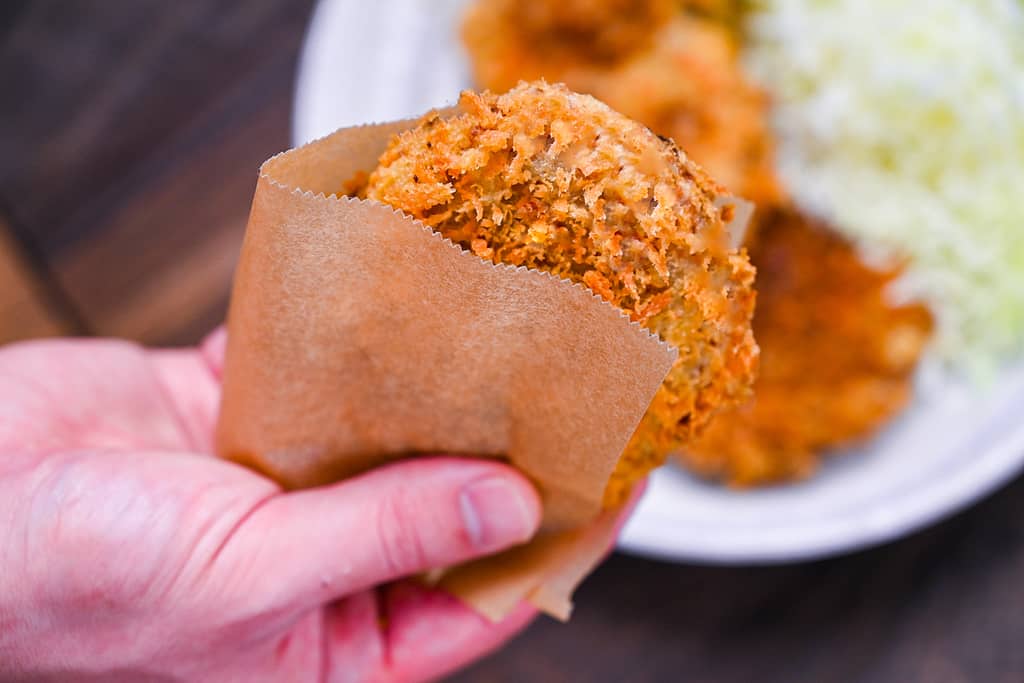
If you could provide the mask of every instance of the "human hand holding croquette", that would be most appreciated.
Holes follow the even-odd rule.
[[[758,352],[750,331],[753,269],[732,241],[736,201],[671,143],[597,101],[556,84],[523,83],[507,93],[464,93],[457,108],[408,121],[349,127],[267,161],[261,169],[233,293],[221,419],[217,435],[217,452],[294,488],[333,482],[419,452],[468,453],[501,458],[523,471],[537,486],[545,507],[540,535],[525,547],[492,560],[446,568],[441,585],[483,613],[499,620],[523,598],[559,619],[569,618],[572,591],[592,569],[612,539],[614,514],[636,482],[707,423],[716,410],[748,396]]]
[[[540,499],[523,477],[497,462],[433,459],[383,467],[340,483],[291,494],[252,472],[209,457],[217,411],[222,337],[201,351],[151,352],[120,342],[50,342],[14,347],[0,355],[0,373],[12,409],[0,416],[0,448],[8,454],[0,485],[22,495],[6,495],[11,569],[0,577],[0,617],[13,626],[0,633],[0,660],[14,678],[138,677],[179,680],[288,680],[325,673],[328,679],[408,680],[436,676],[489,650],[526,622],[532,611],[520,606],[492,624],[444,594],[402,583],[375,594],[372,587],[413,573],[455,565],[525,542],[539,527]],[[619,506],[636,481],[708,420],[716,408],[740,400],[748,393],[758,352],[750,333],[753,273],[744,255],[728,245],[728,211],[719,202],[719,187],[670,143],[597,102],[559,86],[525,84],[505,96],[464,96],[465,114],[441,125],[431,118],[422,125],[444,136],[400,135],[369,180],[368,195],[417,217],[443,236],[465,244],[476,256],[555,275],[545,285],[584,297],[581,318],[600,312],[616,329],[606,337],[620,354],[628,337],[640,342],[627,372],[618,372],[605,401],[584,404],[590,418],[603,418],[634,378],[641,345],[657,353],[648,393],[633,391],[629,400],[639,416],[677,357],[625,456],[619,456],[637,417],[602,442],[610,469],[599,478],[594,510],[604,491],[601,532],[612,533]],[[563,600],[607,547],[605,536],[588,536],[584,525],[552,537],[567,542],[573,564],[534,546],[548,562],[525,591]],[[249,369],[259,375],[299,353],[323,376],[325,359],[305,326],[296,341],[280,345]],[[387,198],[387,191],[418,185],[416,165],[440,174],[432,187],[446,196],[427,207]],[[312,249],[298,243],[311,213],[281,218],[278,247]],[[329,204],[328,197],[277,184],[275,192]],[[304,390],[302,405],[326,400],[287,372],[286,381]],[[232,305],[232,318],[265,324],[267,318]],[[329,400],[327,431],[348,428]],[[402,145],[427,143],[407,155],[414,167],[394,163]],[[417,346],[411,336],[391,351],[403,356]],[[280,278],[278,265],[264,258],[254,262]],[[293,447],[274,454],[287,460],[305,455]],[[237,387],[255,381],[248,373],[235,374]],[[425,448],[380,453],[393,459]],[[466,165],[455,173],[445,170],[453,158]],[[366,364],[382,361],[363,345]],[[309,267],[323,269],[322,249]],[[326,318],[351,313],[326,307]],[[554,356],[540,370],[564,365]],[[662,340],[629,325],[626,316]],[[319,449],[315,457],[347,455]],[[280,411],[280,394],[266,408]]]
[[[376,586],[424,570],[496,551],[529,538],[539,521],[539,505],[532,487],[512,469],[495,462],[440,458],[397,464],[335,486],[287,495],[269,480],[209,455],[217,407],[223,334],[215,334],[199,349],[151,352],[120,341],[47,341],[7,347],[0,354],[0,514],[3,543],[0,558],[0,680],[179,680],[186,681],[417,680],[436,677],[494,648],[527,623],[534,612],[525,606],[495,625],[443,593],[406,582]]]

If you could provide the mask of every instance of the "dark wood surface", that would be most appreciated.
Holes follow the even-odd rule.
[[[15,239],[5,221],[0,216],[0,344],[25,339],[62,335],[70,331],[61,316],[52,310],[52,303],[49,299],[44,279],[39,276]]]
[[[221,319],[259,162],[288,144],[290,102],[297,55],[311,3],[264,0],[241,2],[136,0],[125,2],[39,0],[32,2],[0,2],[0,275],[0,340],[64,333],[119,335],[159,344],[193,342]],[[506,649],[461,674],[460,681],[1024,681],[1024,501],[1024,480],[1018,480],[973,509],[903,541],[843,558],[783,567],[718,568],[674,565],[621,556],[612,557],[581,589],[575,618],[568,626],[541,620]]]
[[[4,92],[0,136],[0,195],[12,226],[45,264],[55,285],[89,331],[161,344],[193,341],[223,317],[236,251],[242,235],[259,162],[287,146],[291,85],[310,2],[257,1],[222,3],[210,1],[59,2],[50,0],[8,3],[0,47],[0,92]]]

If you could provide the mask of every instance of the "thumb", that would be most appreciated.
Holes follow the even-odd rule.
[[[538,496],[526,479],[509,467],[496,462],[449,458],[430,458],[391,465],[335,485],[272,497],[242,522],[217,559],[215,567],[226,574],[219,583],[241,591],[251,609],[257,603],[267,610],[305,609],[381,583],[434,568],[452,565],[524,542],[538,529],[541,508]]]

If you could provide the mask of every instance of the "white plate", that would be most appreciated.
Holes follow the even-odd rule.
[[[1005,373],[997,384],[979,391],[934,374],[919,378],[918,399],[906,414],[860,452],[830,459],[819,474],[809,482],[764,490],[736,492],[699,482],[677,468],[663,468],[654,475],[649,491],[621,538],[621,549],[659,558],[716,563],[775,563],[822,557],[895,539],[938,520],[974,502],[1019,472],[1024,464],[1024,367],[1024,363]],[[470,85],[467,62],[458,37],[459,18],[467,0],[322,0],[312,18],[302,56],[295,97],[293,135],[296,144],[314,139],[342,126],[414,116],[432,107],[453,103],[459,90]]]

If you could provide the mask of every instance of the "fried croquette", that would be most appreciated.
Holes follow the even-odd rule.
[[[887,300],[886,289],[899,272],[879,270],[864,264],[849,243],[822,225],[794,213],[781,212],[763,220],[750,253],[758,272],[758,305],[753,329],[761,349],[761,365],[753,400],[742,407],[720,413],[704,433],[684,448],[683,462],[695,472],[742,487],[805,477],[814,470],[823,451],[865,438],[905,407],[911,395],[911,375],[933,327],[929,310],[921,304],[894,305]]]
[[[556,18],[564,11],[575,17],[578,10],[571,1],[567,11],[563,0],[537,0],[525,3],[514,0],[480,0],[466,16],[463,33],[479,86],[502,91],[521,79],[544,78],[565,83],[574,90],[593,95],[615,109],[673,140],[692,158],[730,190],[761,205],[778,203],[783,195],[773,167],[774,146],[767,119],[768,97],[743,74],[735,35],[726,23],[708,18],[704,13],[736,13],[734,4],[710,1],[685,3],[702,14],[682,12],[676,2],[643,2],[646,11],[629,12],[628,2],[597,2],[590,13],[580,12],[595,23],[586,30],[579,28],[586,23],[578,17],[573,24]],[[615,26],[632,37],[628,44],[594,38]],[[593,45],[615,44],[597,57]]]
[[[679,0],[680,7],[685,11],[694,15],[710,19],[737,32],[744,7],[744,0]]]
[[[565,81],[570,87],[593,95],[624,114],[671,138],[718,181],[732,191],[763,207],[780,203],[783,193],[774,168],[774,142],[768,122],[769,101],[765,93],[750,82],[741,69],[737,47],[726,29],[706,20],[680,15],[657,30],[650,48],[611,68],[575,70],[565,73]]]
[[[459,113],[449,118],[429,113],[415,128],[394,138],[369,179],[364,196],[404,211],[485,260],[543,270],[585,286],[679,350],[679,356],[621,458],[606,492],[607,505],[621,503],[632,484],[694,436],[720,407],[734,405],[748,398],[758,355],[750,325],[754,305],[753,270],[745,252],[730,248],[726,226],[729,210],[720,206],[723,189],[674,145],[587,95],[576,94],[563,86],[524,82],[503,95],[462,93]]]
[[[463,25],[464,39],[471,52],[478,85],[497,91],[505,91],[521,80],[531,80],[545,76],[548,70],[559,70],[577,63],[614,64],[648,44],[653,33],[652,29],[669,20],[676,10],[676,0],[542,0],[527,2],[516,0],[487,0],[471,5]]]

